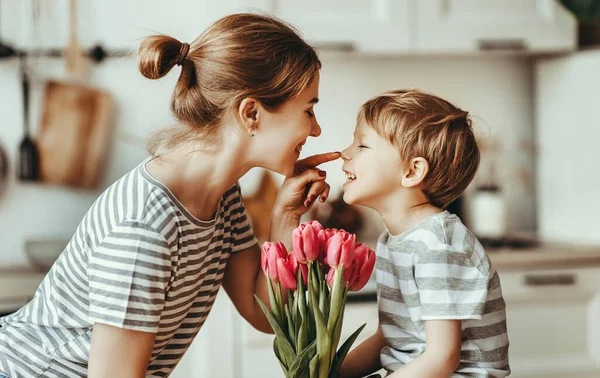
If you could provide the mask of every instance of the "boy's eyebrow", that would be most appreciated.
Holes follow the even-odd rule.
[[[312,98],[308,103],[315,104],[319,102],[319,99],[315,97],[316,98]]]

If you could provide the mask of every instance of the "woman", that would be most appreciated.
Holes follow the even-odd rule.
[[[254,297],[255,292],[267,304],[266,282],[260,268],[260,251],[247,219],[237,180],[254,167],[262,167],[286,175],[273,211],[270,239],[290,242],[292,229],[298,225],[300,218],[316,200],[325,201],[330,191],[323,172],[315,166],[339,157],[339,153],[329,153],[296,161],[308,136],[317,136],[321,133],[312,108],[318,100],[320,62],[315,52],[290,27],[272,18],[250,14],[237,14],[217,21],[190,45],[166,36],[149,37],[142,43],[139,53],[139,67],[142,74],[151,79],[161,78],[176,65],[181,66],[181,73],[172,97],[171,109],[181,126],[155,135],[150,142],[151,157],[107,189],[86,214],[71,241],[39,287],[33,300],[18,312],[0,320],[0,371],[11,377],[164,377],[170,374],[204,322],[220,286],[224,287],[240,314],[257,329],[267,332],[271,330]]]

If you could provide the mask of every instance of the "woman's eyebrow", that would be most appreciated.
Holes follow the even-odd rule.
[[[315,97],[316,98],[312,98],[308,103],[313,104],[315,104],[319,102],[319,99]]]

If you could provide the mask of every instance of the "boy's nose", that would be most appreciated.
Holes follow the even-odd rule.
[[[341,152],[341,158],[345,161],[350,161],[351,159],[349,152],[350,147],[349,149],[349,147],[345,149]]]

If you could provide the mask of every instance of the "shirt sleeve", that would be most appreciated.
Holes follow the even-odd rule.
[[[430,250],[417,256],[414,265],[414,274],[420,300],[421,314],[421,320],[441,320],[446,319],[450,320],[481,319],[484,312],[488,290],[488,280],[489,264],[482,260],[477,264],[468,252],[454,250],[448,244],[447,249]]]
[[[232,253],[240,252],[258,244],[245,209],[239,183],[237,183],[231,190],[232,194],[229,198],[228,203],[229,213],[231,218],[233,237]]]
[[[87,270],[89,283],[89,306],[88,319],[92,324],[97,322],[121,328],[154,333],[158,332],[160,319],[171,274],[171,261],[170,250],[164,236],[147,225],[132,221],[124,221],[114,228],[91,253]]]

